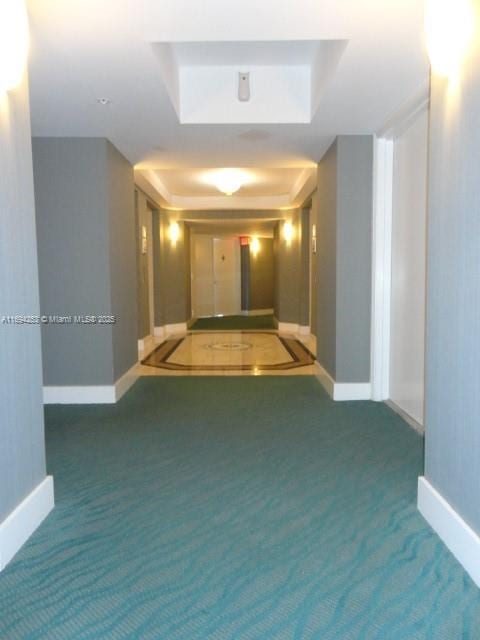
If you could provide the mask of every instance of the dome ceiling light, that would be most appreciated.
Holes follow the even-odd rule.
[[[214,186],[221,192],[228,196],[231,196],[240,190],[241,187],[246,183],[250,181],[248,176],[244,172],[237,169],[222,169],[213,172],[207,176],[207,182]]]

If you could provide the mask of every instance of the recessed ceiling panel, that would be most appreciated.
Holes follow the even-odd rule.
[[[334,74],[347,43],[341,40],[316,41],[310,40],[300,41],[157,43],[153,46],[159,60],[159,69],[169,96],[181,123],[190,124],[238,124],[251,123],[268,124],[311,123],[327,84]],[[250,97],[245,102],[239,99],[239,77],[240,73],[249,73]]]

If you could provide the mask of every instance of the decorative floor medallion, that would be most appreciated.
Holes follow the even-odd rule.
[[[287,338],[271,332],[255,332],[199,332],[188,334],[184,337],[168,339],[160,345],[142,361],[142,364],[154,367],[179,371],[244,371],[248,370],[265,371],[285,370],[312,365],[315,359],[302,343],[293,338]]]
[[[249,343],[237,342],[228,343],[224,342],[219,343],[211,343],[204,345],[204,349],[208,349],[222,351],[243,351],[247,350],[252,349],[253,345]]]

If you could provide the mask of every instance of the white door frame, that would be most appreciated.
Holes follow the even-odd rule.
[[[391,293],[392,226],[393,206],[393,178],[394,142],[429,105],[429,87],[425,87],[376,135],[374,142],[373,197],[372,252],[372,299],[371,322],[371,377],[372,399],[376,401],[384,401],[389,399],[390,365]]]
[[[374,142],[374,182],[372,260],[372,313],[371,336],[371,374],[372,400],[383,401],[389,398],[390,337],[391,271],[392,241],[393,187],[393,163],[394,141],[383,138],[376,138]]]

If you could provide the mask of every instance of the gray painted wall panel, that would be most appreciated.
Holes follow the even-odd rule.
[[[329,149],[321,161],[318,168],[317,211],[317,252],[316,257],[317,279],[316,313],[317,325],[316,333],[317,339],[317,360],[335,380],[336,374],[336,271],[337,259],[336,223],[337,211],[337,140]]]
[[[52,138],[33,138],[33,151],[40,285],[41,313],[46,315],[78,316],[111,314],[108,248],[109,244],[106,213],[107,204],[106,141],[102,139]],[[75,325],[60,326],[51,324],[42,327],[43,372],[45,385],[105,385],[113,383],[113,347],[111,326]]]
[[[476,51],[474,61],[463,69],[459,87],[449,92],[448,83],[433,77],[432,84],[429,154],[430,158],[429,180],[427,310],[425,475],[430,482],[476,532],[480,533],[480,306],[480,193],[480,129],[477,122],[480,109],[480,51]]]
[[[154,210],[152,217],[153,247],[154,273],[154,324],[157,328],[165,325],[164,314],[164,292],[166,277],[163,269],[164,241],[164,230],[162,222],[162,214],[161,210]]]
[[[120,152],[109,142],[107,142],[107,173],[108,221],[110,273],[110,288],[111,310],[116,319],[112,332],[113,346],[113,364],[114,380],[117,380],[138,361],[137,338],[137,324],[138,304],[137,299],[136,258],[134,192],[134,179],[133,168]]]
[[[55,386],[111,385],[136,361],[137,321],[135,245],[132,167],[107,140],[99,138],[33,138],[33,151],[40,282],[41,314],[66,316],[117,315],[117,325],[95,324],[46,325],[42,327],[42,340],[44,385]]]
[[[310,294],[310,302],[311,306],[310,311],[310,324],[311,332],[315,337],[318,331],[317,314],[317,254],[312,251],[311,254],[311,281],[309,285],[311,289]],[[313,237],[313,225],[318,226],[317,217],[318,219],[318,193],[316,190],[312,195],[312,204],[310,214],[310,236]]]
[[[283,223],[280,223],[275,247],[276,258],[275,262],[276,280],[276,299],[275,316],[281,322],[298,324],[300,320],[300,293],[301,271],[301,209],[290,210],[284,219],[291,221],[294,228],[294,236],[289,246],[283,236]]]
[[[317,224],[316,295],[317,356],[320,363],[337,382],[357,383],[370,381],[371,265],[371,250],[373,191],[373,136],[339,136],[324,156],[318,167],[318,187],[315,202]]]
[[[30,123],[27,78],[22,85],[3,98],[6,107],[0,111],[0,315],[40,315],[34,204]],[[40,327],[36,325],[16,325],[0,324],[0,405],[1,409],[0,430],[0,522],[12,512],[18,505],[46,476],[42,390],[41,343]]]
[[[256,256],[249,252],[249,262],[250,266],[249,275],[249,310],[269,309],[273,309],[274,301],[274,263],[273,238],[259,238],[260,250]]]
[[[180,235],[177,243],[173,246],[168,235],[169,226],[172,221],[177,220],[177,214],[174,218],[166,210],[160,210],[153,218],[155,293],[155,326],[187,322],[191,316],[190,267],[190,230],[183,220],[178,220]]]
[[[339,136],[338,141],[337,198],[337,291],[336,304],[337,308],[336,329],[336,381],[341,382],[368,382],[370,377],[371,288],[371,263],[373,183],[373,136]]]
[[[138,306],[137,335],[140,340],[150,334],[149,309],[149,285],[148,258],[147,254],[142,254],[142,226],[147,226],[147,198],[141,191],[135,190],[135,228],[136,238],[137,274],[137,300]]]
[[[300,230],[301,236],[300,240],[301,244],[300,253],[300,279],[299,283],[300,299],[300,311],[299,324],[302,326],[310,326],[310,255],[311,251],[310,240],[310,206],[303,208],[301,212],[301,221]]]

